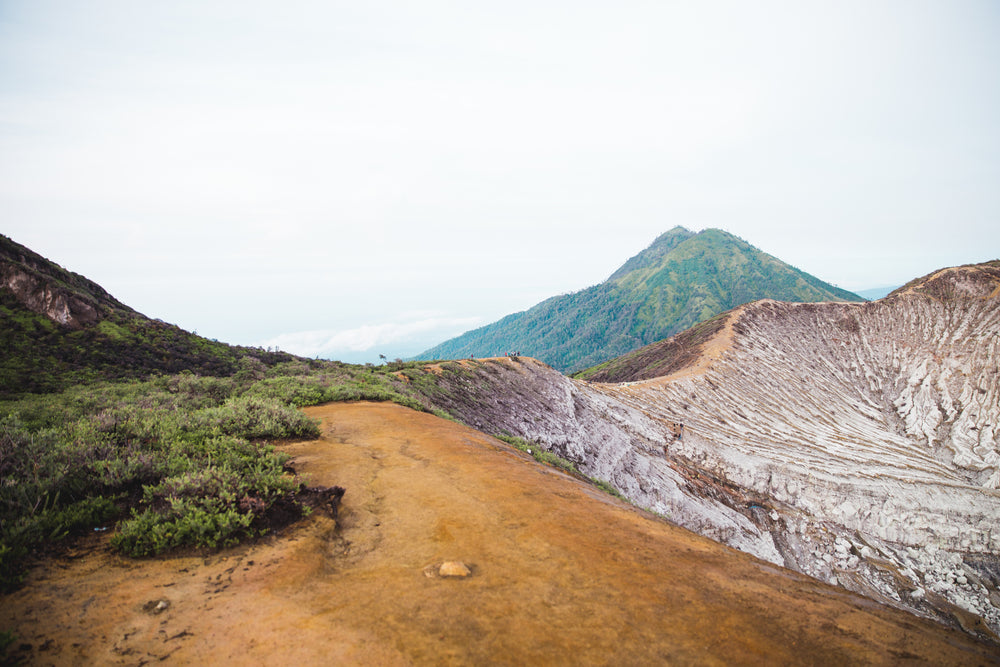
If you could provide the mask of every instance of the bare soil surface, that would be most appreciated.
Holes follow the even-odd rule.
[[[112,555],[102,533],[79,543],[69,555],[40,564],[21,590],[0,600],[0,629],[14,629],[16,653],[32,664],[367,664],[390,665],[433,664],[993,664],[1000,661],[994,650],[964,635],[737,552],[644,513],[472,429],[391,404],[330,404],[305,410],[323,421],[321,439],[286,446],[312,484],[345,486],[338,524],[319,513],[269,539],[209,556],[185,556],[136,561]]]

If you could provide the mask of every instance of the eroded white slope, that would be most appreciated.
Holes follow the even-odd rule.
[[[572,381],[535,360],[503,359],[466,364],[467,371],[442,379],[441,407],[484,431],[522,436],[573,461],[586,474],[610,482],[627,498],[685,527],[752,554],[895,605],[954,624],[984,636],[1000,632],[1000,493],[997,489],[1000,424],[1000,270],[973,268],[943,270],[908,292],[869,304],[792,304],[764,301],[742,307],[702,350],[697,362],[666,378],[612,384]]]
[[[668,445],[667,456],[771,501],[772,529],[790,567],[916,608],[925,607],[927,596],[937,592],[1000,630],[1000,601],[995,582],[974,566],[1000,555],[1000,450],[998,361],[1000,357],[1000,304],[995,282],[966,281],[961,269],[938,277],[953,284],[945,299],[914,291],[870,304],[790,304],[760,301],[735,315],[731,346],[698,374],[594,388],[660,420],[684,423],[683,436]]]
[[[661,418],[685,423],[685,436],[670,445],[670,453],[722,472],[732,482],[842,524],[892,541],[930,543],[977,551],[1000,551],[1000,526],[997,522],[998,435],[993,423],[999,413],[996,360],[1000,358],[1000,310],[978,303],[949,314],[949,306],[924,298],[908,298],[909,303],[827,304],[821,315],[807,305],[763,302],[743,311],[732,347],[703,374],[673,381],[656,380],[602,389]],[[925,321],[948,320],[954,329],[926,328]],[[981,516],[983,521],[955,523],[952,519]],[[888,502],[895,508],[891,513],[877,511]],[[960,339],[954,330],[969,332]]]

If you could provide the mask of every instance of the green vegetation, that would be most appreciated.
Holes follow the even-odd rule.
[[[574,374],[573,378],[599,382],[624,382],[666,376],[697,360],[700,355],[701,346],[721,330],[728,318],[728,313],[722,313],[706,320],[668,339],[658,341],[635,351]]]
[[[176,373],[187,370],[203,375],[228,376],[237,372],[242,359],[249,357],[267,365],[294,360],[292,355],[253,348],[240,348],[205,339],[163,322],[152,320],[124,308],[107,311],[101,320],[92,326],[74,329],[57,325],[45,316],[34,312],[22,305],[10,291],[0,289],[0,317],[4,323],[0,330],[0,399],[28,392],[39,393],[56,391],[79,384],[105,380],[138,379],[157,373]]]
[[[529,309],[446,342],[422,354],[419,358],[483,358],[515,350],[539,359],[566,373],[588,368],[666,338],[732,308],[760,298],[806,302],[834,300],[863,301],[860,297],[835,287],[790,266],[723,231],[711,229],[697,234],[678,227],[661,236],[647,249],[629,260],[605,282],[574,293],[551,298]]]
[[[111,545],[127,555],[144,556],[182,547],[216,548],[262,533],[277,515],[294,518],[306,511],[300,498],[306,487],[287,466],[287,457],[273,448],[272,440],[318,437],[318,425],[296,408],[334,400],[392,401],[420,410],[430,410],[427,403],[390,369],[301,360],[266,366],[257,358],[243,357],[231,377],[198,376],[188,371],[141,380],[93,382],[49,394],[25,394],[0,404],[0,590],[17,585],[28,555],[70,534],[116,526]]]
[[[574,463],[542,448],[540,444],[531,442],[519,437],[506,434],[497,434],[493,436],[518,450],[529,454],[538,462],[561,469],[581,479],[585,480],[605,492],[617,498],[628,501],[611,484],[605,481],[585,475],[578,470]]]
[[[519,437],[502,434],[498,434],[493,436],[509,444],[520,451],[530,454],[535,460],[541,463],[562,469],[568,472],[578,475],[582,475],[573,463],[551,452],[545,450],[537,443],[533,443],[525,440]]]
[[[232,346],[203,338],[161,321],[149,319],[118,301],[97,284],[80,275],[68,271],[0,234],[0,273],[6,284],[0,295],[0,399],[13,397],[26,392],[38,393],[58,391],[75,385],[103,380],[139,379],[160,373],[178,373],[187,369],[200,375],[230,376],[239,371],[243,359],[252,358],[267,366],[292,360],[296,357],[282,352]],[[56,313],[61,324],[50,318]]]
[[[96,283],[66,270],[0,234],[0,325],[0,591],[16,585],[29,557],[75,532],[115,528],[111,544],[126,555],[144,556],[182,547],[213,548],[228,545],[303,515],[308,491],[287,465],[287,457],[273,448],[272,440],[318,437],[318,426],[296,408],[331,401],[366,400],[393,401],[415,409],[431,411],[431,405],[413,386],[416,365],[397,362],[375,367],[306,360],[276,351],[229,346],[143,316],[115,299]]]
[[[131,555],[155,554],[179,545],[212,546],[254,533],[253,520],[264,515],[279,497],[297,491],[297,481],[284,471],[285,458],[262,441],[266,438],[313,437],[318,427],[289,405],[244,395],[248,388],[231,379],[203,378],[186,374],[141,382],[99,383],[70,389],[58,394],[28,396],[2,404],[0,427],[0,467],[4,483],[0,490],[0,581],[6,587],[16,583],[22,561],[31,549],[83,528],[100,527],[118,518],[124,519],[113,544]]]

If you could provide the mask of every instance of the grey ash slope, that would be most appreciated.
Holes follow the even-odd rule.
[[[567,378],[540,363],[527,359],[463,363],[464,373],[441,376],[439,404],[481,430],[519,435],[574,461],[584,473],[608,481],[632,501],[665,515],[676,523],[757,556],[996,641],[1000,626],[1000,340],[1000,262],[944,269],[908,285],[876,303],[793,304],[767,300],[745,305],[724,315],[700,334],[686,334],[670,348],[648,348],[646,361],[660,363],[671,375],[650,377],[640,365],[623,365],[615,383],[592,383]]]
[[[681,331],[743,303],[764,298],[801,302],[836,301],[862,301],[861,297],[835,287],[790,266],[722,230],[710,229],[696,234],[678,226],[659,237],[651,246],[630,259],[605,282],[574,293],[553,297],[524,312],[512,314],[495,323],[473,330],[422,353],[418,359],[449,359],[495,356],[511,350],[537,358],[564,372],[572,372],[606,361]]]

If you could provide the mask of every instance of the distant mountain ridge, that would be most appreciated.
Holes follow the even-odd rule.
[[[864,289],[865,290],[857,290],[855,293],[864,298],[873,301],[883,298],[899,287],[899,285],[895,285],[893,286],[888,286]]]
[[[161,321],[148,318],[117,300],[97,283],[63,268],[5,236],[0,235],[0,398],[24,393],[56,391],[75,383],[106,379],[141,378],[157,373],[173,373],[188,370],[204,375],[232,375],[250,358],[266,364],[293,359],[292,355],[251,348],[236,347],[203,338]]]
[[[417,359],[459,358],[494,356],[513,350],[541,360],[564,373],[591,367],[672,335],[734,307],[762,298],[796,302],[863,301],[858,295],[836,287],[787,264],[725,231],[711,228],[698,233],[677,226],[657,238],[650,246],[624,263],[607,281],[574,293],[553,297],[535,306],[445,342],[418,355]]]

